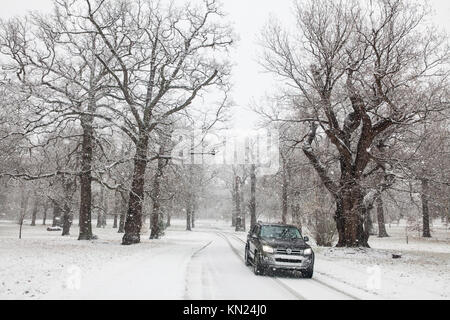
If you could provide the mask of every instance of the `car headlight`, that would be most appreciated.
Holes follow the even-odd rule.
[[[265,245],[263,245],[262,248],[264,252],[269,253],[274,253],[274,249],[272,247]]]
[[[310,248],[308,248],[304,250],[303,253],[305,255],[311,255],[312,253],[312,249]]]

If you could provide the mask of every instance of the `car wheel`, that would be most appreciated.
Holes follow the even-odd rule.
[[[248,250],[248,246],[246,246],[245,251],[245,262],[246,266],[251,266],[251,263]]]
[[[303,271],[303,277],[309,279],[311,279],[313,276],[313,267],[309,267],[307,270]]]
[[[262,270],[260,260],[260,256],[255,252],[253,264],[253,270],[255,275],[260,275],[262,274]]]

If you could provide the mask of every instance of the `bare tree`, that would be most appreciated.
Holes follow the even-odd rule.
[[[392,164],[379,157],[375,142],[380,135],[387,131],[420,122],[430,114],[449,106],[440,99],[446,84],[448,51],[445,45],[446,38],[437,33],[423,30],[430,26],[423,22],[427,12],[425,6],[400,0],[379,0],[366,7],[352,1],[338,3],[326,0],[298,2],[297,11],[298,32],[294,35],[289,34],[276,24],[271,25],[264,31],[263,42],[266,51],[262,64],[268,70],[288,81],[289,85],[288,93],[292,95],[295,107],[286,119],[276,119],[310,124],[309,135],[304,139],[303,151],[336,202],[335,218],[339,236],[338,246],[368,246],[368,233],[365,227],[368,207],[372,205],[376,194],[392,185],[394,176]],[[322,141],[330,141],[335,148],[335,174],[328,171],[324,164],[330,160],[319,153],[316,147]],[[372,169],[372,164],[384,173],[383,183],[375,188],[367,188],[364,182],[366,173]]]
[[[88,240],[92,238],[91,218],[92,194],[91,190],[94,134],[94,119],[100,115],[96,113],[99,100],[104,97],[106,85],[105,80],[107,73],[106,69],[96,58],[96,53],[102,50],[100,38],[97,34],[89,32],[84,21],[79,18],[76,12],[75,4],[68,1],[55,1],[54,13],[48,16],[32,15],[23,19],[16,18],[2,24],[2,33],[0,37],[1,52],[5,55],[10,57],[11,62],[7,67],[12,70],[16,70],[17,76],[26,91],[42,104],[33,111],[34,116],[29,122],[22,134],[43,132],[57,128],[66,126],[76,120],[80,121],[82,132],[73,135],[81,138],[81,142],[80,199],[80,227],[79,240]],[[60,136],[52,139],[70,138]]]
[[[203,8],[188,5],[184,8],[177,8],[171,5],[164,8],[161,4],[139,1],[106,3],[102,1],[87,1],[87,18],[92,24],[114,58],[111,62],[101,54],[96,55],[115,81],[117,92],[113,98],[125,103],[132,118],[125,121],[132,126],[126,131],[136,146],[133,180],[129,198],[129,207],[125,227],[125,233],[122,243],[126,245],[140,242],[140,232],[146,168],[148,161],[147,156],[151,132],[170,115],[178,113],[191,105],[195,98],[207,87],[221,84],[229,69],[227,63],[217,59],[207,58],[206,54],[226,48],[231,44],[230,31],[228,27],[220,25],[217,21],[222,16],[215,2],[205,2]]]

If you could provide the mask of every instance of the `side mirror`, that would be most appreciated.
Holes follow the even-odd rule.
[[[303,238],[305,242],[309,242],[309,237],[306,236]]]

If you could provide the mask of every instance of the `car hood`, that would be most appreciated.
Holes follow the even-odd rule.
[[[302,239],[286,240],[264,238],[263,238],[262,239],[262,243],[276,248],[285,249],[289,248],[292,249],[296,248],[297,249],[303,249],[310,248],[310,246],[305,243]]]

